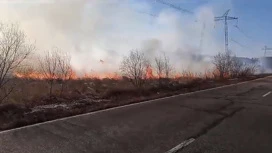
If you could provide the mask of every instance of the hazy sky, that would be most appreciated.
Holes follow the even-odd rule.
[[[237,56],[258,57],[262,55],[261,47],[266,44],[272,46],[270,39],[272,23],[269,19],[271,11],[268,7],[272,4],[269,0],[262,0],[262,2],[255,0],[164,0],[168,2],[193,12],[193,14],[184,13],[159,3],[154,0],[19,0],[0,0],[0,18],[4,23],[17,22],[28,36],[29,40],[35,40],[38,48],[37,53],[39,53],[54,46],[61,48],[62,50],[71,52],[72,56],[72,63],[75,70],[80,71],[117,71],[120,61],[124,55],[127,55],[131,49],[138,49],[144,51],[150,59],[163,52],[167,53],[172,60],[174,65],[179,68],[196,70],[203,69],[208,63],[197,55],[213,55],[220,51],[224,51],[224,26],[223,22],[213,23],[214,16],[221,16],[227,9],[231,9],[230,16],[234,16],[239,17],[238,25],[241,31],[234,27],[238,22],[230,20],[229,25],[230,48]],[[101,65],[100,59],[104,60],[105,64]],[[239,45],[230,40],[233,40],[240,43]],[[150,14],[156,15],[156,17],[149,15]],[[201,41],[202,37],[202,46],[200,47]],[[205,28],[202,27],[205,22]]]
[[[272,29],[271,31],[272,23],[270,19],[272,11],[271,7],[272,5],[272,1],[268,0],[168,0],[167,2],[174,4],[188,10],[193,11],[201,7],[207,6],[212,9],[215,16],[219,16],[223,14],[226,10],[231,9],[229,15],[235,17],[239,17],[238,24],[237,21],[229,21],[229,28],[230,48],[234,51],[236,50],[236,54],[243,56],[260,56],[264,53],[260,49],[265,45],[272,46],[272,42],[269,36],[272,35]],[[222,41],[224,40],[224,28],[223,22],[215,24],[216,37]],[[148,1],[154,5],[152,12],[158,12],[168,6]],[[240,45],[236,43],[231,41],[231,39],[235,41],[240,43]],[[236,24],[240,29],[240,30],[234,27]],[[147,1],[145,0],[139,0],[142,1]]]

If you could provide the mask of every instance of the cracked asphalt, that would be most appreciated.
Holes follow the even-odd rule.
[[[178,153],[246,153],[254,153],[258,152],[267,153],[272,153],[272,95],[270,94],[264,97],[263,96],[267,93],[272,91],[272,77],[268,78],[242,85],[243,86],[237,86],[237,91],[234,93],[230,93],[225,96],[225,99],[228,99],[234,103],[231,107],[241,107],[242,109],[231,116],[227,116],[222,120],[215,126],[211,128],[204,134],[198,136],[194,142],[190,145],[179,151]]]
[[[182,142],[191,138],[196,140],[188,146],[178,151],[178,153],[211,153],[224,152],[229,153],[272,152],[272,95],[262,96],[272,90],[272,78],[270,77],[238,85],[196,93],[188,95],[181,95],[170,98],[157,100],[150,102],[108,110],[55,121],[28,127],[12,130],[4,132],[0,132],[0,153],[159,153],[163,153],[171,149]]]

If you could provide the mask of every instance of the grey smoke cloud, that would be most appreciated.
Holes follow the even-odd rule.
[[[173,60],[171,61],[178,70],[186,68],[195,71],[203,70],[203,65],[209,67],[206,61],[201,58],[200,54],[214,54],[222,47],[215,38],[213,30],[214,26],[213,19],[214,15],[212,7],[204,6],[194,10],[196,15],[190,16],[184,16],[172,9],[166,8],[160,11],[157,18],[154,18],[145,14],[139,13],[134,10],[142,10],[150,13],[152,6],[145,2],[131,3],[127,0],[64,0],[52,0],[47,2],[33,3],[2,3],[0,10],[0,17],[6,22],[18,22],[31,40],[36,40],[38,53],[55,45],[63,50],[71,52],[72,58],[72,65],[77,72],[89,72],[93,71],[100,72],[107,72],[118,71],[119,64],[123,56],[128,54],[131,49],[142,49],[150,59],[159,54],[164,52]],[[205,40],[203,40],[203,49],[199,49],[201,30],[202,32],[203,22],[206,22],[205,35]],[[101,65],[100,59],[104,60],[106,64]]]

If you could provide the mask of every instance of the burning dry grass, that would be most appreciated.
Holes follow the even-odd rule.
[[[47,80],[52,79],[54,80],[52,95],[50,96],[57,97],[66,97],[66,99],[78,99],[83,97],[90,96],[101,98],[103,97],[106,98],[117,97],[121,95],[127,95],[128,100],[130,96],[139,96],[139,94],[143,94],[145,96],[149,96],[142,93],[149,93],[149,90],[156,91],[163,88],[167,91],[179,90],[179,88],[188,88],[180,85],[185,85],[189,86],[195,82],[201,80],[217,80],[220,73],[214,70],[212,71],[207,71],[204,73],[195,73],[188,71],[183,71],[182,73],[174,75],[174,77],[168,79],[162,78],[158,79],[152,72],[152,68],[150,67],[147,72],[149,77],[146,79],[144,87],[140,90],[133,86],[128,78],[120,77],[117,73],[101,75],[86,74],[82,77],[77,77],[73,71],[73,76],[68,80],[62,80],[61,78],[44,78],[42,74],[34,71],[26,74],[14,73],[16,77],[9,83],[16,84],[16,88],[11,94],[5,101],[7,103],[23,104],[40,105],[41,98],[49,97],[49,90],[50,86]],[[61,91],[64,84],[65,85],[64,92]],[[230,78],[230,76],[225,76],[226,79]],[[155,92],[150,94],[157,93]],[[195,84],[196,86],[199,84]],[[143,92],[142,90],[146,90]]]
[[[49,90],[50,86],[47,80],[50,79],[54,79],[53,90],[51,96],[60,96],[61,92],[61,86],[65,83],[65,88],[63,92],[62,97],[83,97],[87,95],[92,95],[98,97],[112,97],[109,95],[114,95],[114,97],[118,97],[115,95],[119,95],[127,93],[123,95],[129,95],[133,96],[133,94],[137,96],[140,92],[145,93],[149,93],[140,91],[136,88],[130,83],[129,79],[123,78],[116,74],[108,74],[96,76],[90,74],[86,74],[82,77],[76,77],[75,72],[71,80],[65,80],[54,78],[44,78],[42,74],[32,71],[31,73],[23,74],[18,73],[14,73],[16,77],[9,83],[16,84],[16,88],[11,94],[5,101],[5,103],[25,104],[40,105],[39,98],[49,97]],[[214,79],[214,72],[206,72],[205,74],[195,73],[187,71],[183,71],[183,73],[175,75],[175,78],[165,79],[161,79],[164,83],[159,86],[158,82],[158,78],[153,75],[151,67],[148,72],[149,77],[145,83],[144,90],[154,90],[154,88],[162,88],[166,86],[173,86],[179,84],[183,84],[203,79]]]
[[[85,73],[82,75],[77,74],[75,71],[71,70],[70,70],[68,78],[63,78],[60,76],[56,75],[52,76],[49,74],[44,74],[41,72],[33,70],[27,72],[25,71],[16,71],[12,74],[17,78],[26,79],[40,80],[49,79],[61,79],[66,80],[70,79],[74,80],[87,79],[106,79],[104,78],[113,79],[121,79],[121,76],[116,73],[101,73],[97,74],[93,73]]]
[[[35,106],[56,103],[73,101],[79,99],[86,98],[122,99],[129,99],[132,97],[136,97],[140,95],[144,96],[148,96],[152,94],[156,94],[161,91],[168,92],[176,91],[185,88],[190,88],[190,86],[194,87],[198,85],[195,81],[205,80],[204,78],[192,73],[185,73],[181,76],[177,77],[173,79],[160,79],[160,85],[157,78],[151,78],[146,81],[144,87],[140,89],[135,87],[130,83],[129,79],[123,78],[125,79],[117,78],[119,79],[104,78],[106,79],[92,78],[88,77],[83,79],[73,79],[64,81],[57,79],[54,80],[53,88],[51,97],[56,97],[64,99],[56,102],[56,101],[50,99],[49,90],[50,86],[49,82],[45,79],[39,78],[39,79],[19,77],[20,78],[15,78],[9,83],[16,84],[16,86],[14,90],[8,97],[4,102],[5,103],[21,104],[33,107]],[[64,90],[61,95],[62,85],[65,84]]]
[[[16,83],[16,88],[5,101],[0,108],[0,130],[12,128],[45,121],[67,116],[119,106],[151,99],[155,99],[157,98],[209,88],[231,83],[234,82],[229,80],[222,81],[214,79],[210,79],[213,73],[207,73],[207,76],[191,73],[185,73],[185,72],[178,77],[171,79],[164,78],[159,80],[155,78],[146,79],[144,86],[140,89],[133,86],[128,78],[116,79],[112,79],[108,78],[104,79],[92,78],[66,80],[63,94],[61,94],[61,87],[63,83],[63,80],[54,79],[53,92],[50,98],[49,93],[50,84],[46,79],[20,78],[15,78],[9,83]]]

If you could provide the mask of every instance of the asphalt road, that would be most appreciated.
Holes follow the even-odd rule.
[[[0,153],[163,153],[183,142],[191,138],[196,139],[192,143],[179,151],[179,153],[211,153],[224,152],[229,153],[272,152],[272,94],[265,94],[272,91],[272,77],[234,86],[200,92],[188,95],[182,95],[170,98],[157,100],[150,102],[102,111],[32,126],[8,131],[4,132],[0,132]]]

